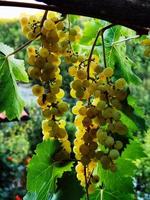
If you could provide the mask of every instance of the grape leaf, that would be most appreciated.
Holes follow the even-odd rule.
[[[107,31],[105,37],[106,45],[106,49],[107,65],[111,67],[115,68],[117,78],[122,76],[123,77],[125,78],[128,83],[138,84],[142,82],[141,81],[139,77],[135,75],[131,68],[134,64],[132,60],[126,55],[126,45],[124,42],[117,44],[112,44],[120,39],[123,35],[121,29],[123,28],[120,26],[116,26],[114,27],[113,27],[108,30]]]
[[[36,193],[32,193],[28,192],[24,197],[23,200],[36,200],[37,198],[37,197]]]
[[[103,190],[97,189],[94,193],[90,195],[90,200],[98,200],[102,199],[109,200],[121,200],[119,199],[126,200],[133,200],[135,199],[133,194],[127,193],[122,192],[122,193],[117,192],[114,190],[115,191],[110,191],[105,189]]]
[[[48,198],[56,192],[56,184],[57,178],[62,176],[65,171],[71,171],[72,166],[74,162],[69,162],[61,167],[57,165],[59,164],[54,163],[53,159],[52,158],[55,152],[58,150],[59,144],[57,141],[47,140],[38,145],[36,151],[36,155],[34,155],[28,167],[27,184],[27,188],[29,192],[34,192],[38,195],[37,196],[36,200],[48,200]]]
[[[22,81],[24,82],[28,82],[28,77],[25,71],[24,66],[24,62],[23,60],[15,59],[13,55],[8,57],[7,56],[14,51],[13,50],[11,47],[10,47],[2,43],[0,43],[0,53],[1,51],[0,58],[0,91],[2,95],[0,97],[0,112],[4,112],[5,111],[8,118],[10,120],[17,118],[19,119],[22,112],[24,106],[24,102],[19,93],[17,86],[16,80]]]
[[[122,108],[123,113],[133,121],[141,132],[145,131],[146,129],[147,128],[145,123],[143,111],[137,106],[137,103],[134,97],[129,94],[127,98],[128,99],[123,102],[123,108],[122,106],[123,110]]]
[[[98,167],[98,172],[100,176],[106,190],[111,191],[115,191],[119,193],[125,192],[130,193],[134,192],[133,191],[133,181],[132,179],[134,175],[134,170],[136,169],[136,165],[134,163],[135,160],[145,156],[144,151],[143,153],[142,145],[136,140],[132,140],[127,146],[119,159],[116,161],[117,165],[117,170],[116,172],[112,172],[107,170],[104,170],[101,165],[100,163]]]
[[[124,124],[127,126],[128,130],[128,136],[131,137],[133,136],[133,132],[134,134],[137,130],[138,132],[138,128],[134,121],[122,112],[121,113],[121,119],[120,119],[123,123]]]
[[[145,157],[144,148],[143,150],[142,144],[137,140],[139,139],[133,139],[135,140],[131,140],[130,144],[128,145],[127,146],[124,152],[123,152],[121,157],[124,159],[129,159],[130,161],[134,161],[134,160],[142,158],[140,157]]]

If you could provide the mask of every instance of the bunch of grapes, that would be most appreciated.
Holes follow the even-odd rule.
[[[41,43],[41,48],[37,49],[33,47],[29,47],[27,50],[28,56],[28,62],[30,66],[28,69],[28,73],[31,78],[35,80],[36,84],[32,87],[32,91],[35,96],[37,96],[37,102],[41,108],[44,118],[45,118],[42,123],[43,139],[57,139],[61,144],[61,149],[55,156],[55,160],[57,161],[69,159],[71,151],[71,145],[68,139],[68,135],[65,128],[66,122],[61,118],[68,109],[68,104],[62,100],[65,94],[61,87],[62,83],[62,77],[60,73],[61,56],[64,55],[67,50],[68,46],[64,46],[61,44],[65,43],[65,39],[70,37],[64,31],[65,27],[65,23],[57,13],[52,12],[48,12],[48,13],[44,20],[43,18],[38,19],[34,16],[26,17],[21,18],[21,23],[23,32],[28,39],[33,39],[37,37],[37,33]],[[29,31],[23,31],[27,29]],[[43,23],[41,23],[42,19]],[[32,38],[30,37],[32,34]]]
[[[95,55],[93,55],[89,64],[89,60],[83,57],[83,61],[78,61],[78,63],[72,65],[69,69],[69,74],[75,77],[71,84],[71,96],[78,100],[72,111],[76,116],[75,120],[75,124],[77,129],[76,134],[76,138],[74,141],[74,149],[75,156],[78,161],[78,164],[76,168],[77,178],[81,181],[81,185],[85,185],[84,173],[83,168],[86,167],[87,172],[87,179],[89,179],[88,184],[89,188],[93,187],[92,180],[94,170],[96,163],[100,162],[103,168],[107,170],[111,170],[113,172],[117,170],[115,161],[120,155],[124,147],[127,136],[128,130],[126,126],[122,123],[121,118],[121,113],[122,105],[123,101],[127,98],[127,86],[126,81],[122,78],[115,80],[113,76],[114,72],[111,67],[104,68],[100,67],[99,62],[99,58]],[[94,163],[93,168],[90,167],[92,163]],[[91,180],[88,178],[91,177]]]

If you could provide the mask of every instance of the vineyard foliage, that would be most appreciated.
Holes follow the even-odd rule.
[[[26,38],[36,45],[27,48],[28,64],[26,73],[24,61],[20,59],[15,58],[14,54],[19,52],[15,46],[14,49],[6,44],[0,43],[0,90],[3,95],[0,96],[0,112],[5,112],[9,120],[15,119],[20,117],[25,105],[25,98],[23,101],[16,83],[21,82],[28,83],[30,78],[34,85],[32,89],[34,95],[37,96],[37,102],[41,109],[43,114],[43,120],[42,124],[43,134],[43,142],[38,144],[35,152],[27,168],[27,193],[23,200],[78,200],[82,199],[93,200],[103,199],[114,200],[116,199],[131,200],[135,199],[134,184],[134,178],[138,160],[146,156],[143,150],[142,145],[138,137],[138,133],[144,134],[146,128],[143,111],[137,105],[136,98],[132,96],[131,89],[133,85],[139,85],[143,82],[134,72],[135,63],[127,54],[126,38],[134,38],[135,32],[119,25],[112,26],[107,22],[99,20],[70,15],[65,17],[52,12],[46,13],[38,16],[23,16],[20,20],[22,31]],[[63,88],[65,80],[68,80],[67,86]],[[103,31],[106,26],[110,27],[104,31]],[[68,132],[70,125],[72,131]],[[141,42],[140,38],[137,42]],[[68,120],[66,116],[68,112]]]

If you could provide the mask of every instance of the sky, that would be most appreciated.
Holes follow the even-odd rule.
[[[9,18],[17,18],[21,15],[20,14],[25,12],[34,14],[35,13],[40,11],[36,9],[21,8],[11,7],[6,7],[0,6],[0,18],[6,18],[4,19]],[[26,2],[35,3],[35,1],[33,0],[15,0],[13,1]],[[14,0],[10,0],[8,1],[12,1]]]

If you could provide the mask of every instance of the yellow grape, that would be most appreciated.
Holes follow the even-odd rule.
[[[49,56],[49,52],[48,49],[41,47],[39,50],[39,55],[44,58],[48,57]]]
[[[35,96],[40,96],[44,94],[44,87],[39,85],[35,85],[32,87],[32,91]]]
[[[53,29],[55,29],[55,23],[50,19],[48,19],[44,21],[44,28],[49,31]]]
[[[118,158],[120,154],[119,154],[118,150],[114,149],[112,149],[111,151],[110,149],[109,156],[112,160],[114,160]]]
[[[115,88],[119,90],[123,90],[125,88],[126,84],[126,82],[124,78],[119,78],[121,79],[116,80],[115,84]]]

